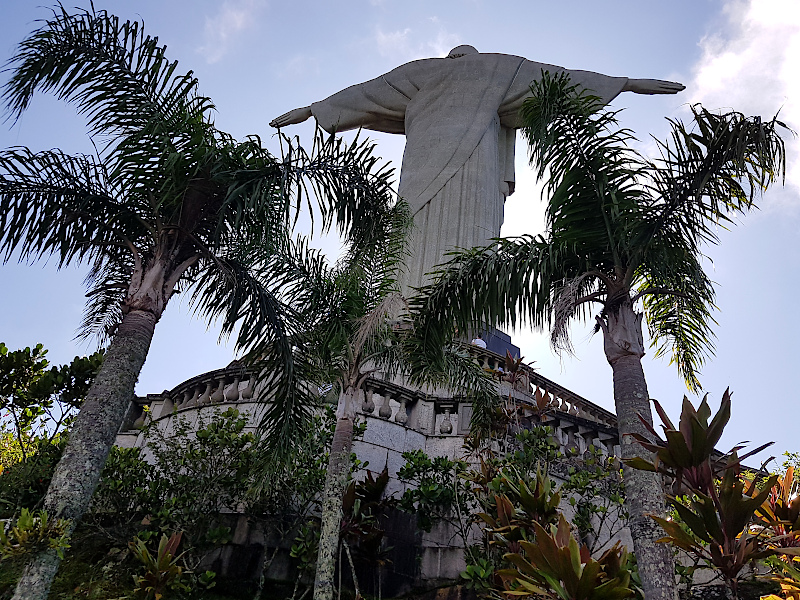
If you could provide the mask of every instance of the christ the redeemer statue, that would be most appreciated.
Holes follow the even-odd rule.
[[[349,87],[311,106],[295,109],[273,120],[270,125],[279,127],[302,122],[313,116],[322,128],[330,133],[360,128],[407,135],[398,193],[409,204],[414,215],[412,254],[408,261],[404,287],[418,287],[427,281],[425,275],[441,262],[447,250],[484,245],[500,233],[505,198],[514,191],[514,165],[515,129],[521,126],[519,114],[523,101],[531,94],[530,85],[546,71],[552,73],[567,72],[572,83],[581,85],[608,103],[623,91],[645,94],[674,94],[684,89],[683,85],[667,81],[607,76],[589,71],[569,70],[511,55],[482,53],[470,46],[458,46],[447,57],[412,61],[370,81]]]

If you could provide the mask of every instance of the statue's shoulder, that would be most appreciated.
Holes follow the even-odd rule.
[[[410,61],[399,66],[392,70],[395,71],[399,69],[410,68],[418,68],[416,67],[426,68],[430,66],[434,66],[443,64],[448,59],[444,58],[423,58]]]
[[[492,64],[503,67],[507,65],[515,66],[526,60],[524,57],[502,53],[479,53],[462,57],[456,60],[466,60],[471,62]]]

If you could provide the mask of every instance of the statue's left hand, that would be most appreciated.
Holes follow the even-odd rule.
[[[651,95],[658,94],[675,94],[685,89],[685,86],[680,83],[654,79],[629,79],[621,91],[630,91],[639,94]]]
[[[276,118],[270,122],[270,126],[278,128],[288,125],[300,123],[308,119],[312,116],[311,107],[303,107],[301,108],[294,109]]]

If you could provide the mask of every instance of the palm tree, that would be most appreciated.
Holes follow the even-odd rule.
[[[71,14],[61,7],[20,45],[17,53],[5,67],[12,73],[2,92],[11,119],[19,118],[37,91],[50,92],[75,105],[87,118],[93,138],[100,146],[96,156],[70,156],[57,150],[36,153],[24,147],[0,151],[0,253],[27,261],[55,255],[59,265],[90,264],[88,300],[82,334],[110,342],[104,362],[77,418],[43,505],[51,516],[70,520],[72,529],[86,510],[148,351],[156,324],[175,292],[187,294],[195,310],[210,321],[221,319],[223,337],[237,330],[236,347],[246,354],[268,346],[272,362],[261,363],[270,376],[262,381],[264,392],[276,397],[268,416],[266,433],[275,445],[292,438],[288,434],[307,412],[311,397],[306,386],[295,385],[303,378],[303,362],[295,360],[290,337],[297,331],[297,314],[282,302],[269,278],[271,262],[288,248],[289,230],[309,185],[321,203],[324,228],[335,226],[348,238],[370,233],[372,213],[393,200],[387,169],[378,167],[368,144],[346,145],[319,137],[311,155],[292,147],[282,162],[274,159],[254,136],[240,143],[213,126],[211,100],[199,94],[193,73],[180,74],[156,39],[145,35],[141,23],[120,20],[104,11],[86,10]],[[39,553],[27,567],[17,587],[15,599],[44,599],[60,562],[54,551]]]
[[[335,265],[330,266],[321,254],[307,251],[306,241],[300,239],[274,265],[276,277],[280,277],[284,301],[299,310],[299,320],[307,325],[293,337],[296,357],[302,356],[307,365],[305,385],[319,389],[331,386],[338,395],[337,418],[330,453],[322,504],[321,527],[313,600],[333,599],[337,552],[339,548],[343,500],[350,473],[356,402],[370,377],[379,372],[384,379],[402,378],[410,386],[433,385],[470,395],[478,408],[495,406],[498,398],[496,386],[465,351],[450,342],[442,347],[435,371],[417,357],[417,349],[423,343],[406,317],[407,305],[399,290],[399,274],[407,254],[407,237],[412,221],[407,205],[400,200],[393,207],[375,214],[373,231],[353,239]],[[274,463],[271,456],[263,467],[265,474]],[[270,480],[266,474],[264,484]]]
[[[617,128],[616,113],[603,111],[597,98],[580,92],[563,77],[546,77],[532,87],[533,95],[523,108],[531,160],[540,178],[547,177],[545,192],[549,197],[544,235],[496,240],[492,245],[455,254],[413,304],[417,327],[426,331],[430,356],[453,327],[466,328],[476,321],[492,325],[526,323],[550,330],[554,350],[570,350],[569,323],[590,317],[590,303],[600,305],[595,328],[603,332],[605,353],[613,371],[614,392],[623,459],[631,459],[641,451],[629,434],[647,434],[638,416],[652,423],[647,387],[640,359],[645,353],[641,319],[646,318],[656,357],[669,353],[690,389],[699,389],[698,370],[714,348],[711,327],[715,288],[701,266],[701,245],[718,243],[716,229],[730,222],[731,215],[749,210],[756,195],[782,175],[785,149],[776,129],[784,125],[776,120],[765,122],[733,112],[717,115],[695,105],[693,129],[673,120],[671,141],[660,144],[661,158],[652,162],[630,150],[631,132]],[[654,542],[664,534],[647,515],[664,513],[660,479],[654,474],[625,468],[625,480],[631,532],[648,600],[673,600],[673,561],[666,546]]]

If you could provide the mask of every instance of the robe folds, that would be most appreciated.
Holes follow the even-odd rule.
[[[453,58],[437,58],[412,61],[370,81],[352,86],[312,105],[311,110],[319,125],[328,132],[362,128],[390,133],[405,134],[406,142],[398,192],[409,204],[414,215],[414,231],[404,284],[406,292],[427,282],[426,274],[446,259],[445,252],[485,244],[499,234],[503,219],[503,204],[514,181],[515,129],[521,126],[519,112],[523,102],[530,94],[530,83],[541,78],[543,71],[568,73],[572,82],[584,86],[607,104],[623,90],[628,78],[611,77],[588,71],[569,70],[505,54],[476,53]]]

